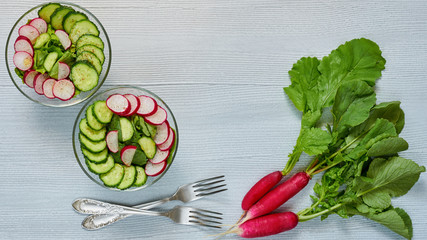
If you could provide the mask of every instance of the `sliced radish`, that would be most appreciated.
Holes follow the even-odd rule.
[[[173,128],[169,128],[169,136],[167,140],[163,143],[161,145],[157,145],[159,151],[160,150],[164,150],[162,151],[168,150],[172,147],[175,140],[175,132],[171,129]]]
[[[157,109],[157,104],[156,100],[148,96],[142,95],[140,96],[138,96],[139,102],[140,100],[140,106],[137,112],[138,115],[144,116],[148,116],[154,114]]]
[[[123,116],[127,114],[130,110],[131,109],[131,105],[128,99],[122,95],[118,94],[112,94],[106,101],[107,107],[112,111],[117,114]]]
[[[149,159],[150,162],[154,164],[157,164],[162,162],[166,160],[168,157],[170,153],[170,151],[168,150],[164,151],[159,149],[157,149],[155,156],[151,159]]]
[[[125,115],[130,116],[136,113],[140,106],[140,103],[139,98],[132,94],[124,94],[126,95],[122,95],[127,98],[130,104],[130,111]]]
[[[55,98],[54,94],[53,93],[53,88],[57,80],[50,78],[48,79],[47,79],[43,82],[42,87],[43,93],[47,98],[51,99]]]
[[[31,41],[27,37],[23,36],[18,36],[14,44],[14,48],[15,52],[23,51],[28,53],[32,56],[34,56],[34,50]]]
[[[31,42],[33,45],[35,42],[35,41],[40,34],[38,30],[34,26],[28,25],[24,25],[19,28],[18,32],[20,36],[24,36],[28,38]]]
[[[41,18],[33,18],[35,19],[31,20],[29,24],[34,27],[38,30],[40,34],[47,32],[47,28],[48,28],[46,21]]]
[[[119,149],[118,140],[118,130],[112,130],[111,132],[110,130],[106,136],[106,143],[109,150],[114,153],[117,153]]]
[[[26,85],[31,88],[34,88],[34,80],[37,75],[40,74],[40,73],[34,70],[29,70],[25,72],[23,79]]]
[[[19,51],[14,54],[13,59],[14,65],[19,69],[23,71],[26,71],[32,68],[34,61],[33,57],[27,52],[23,51]]]
[[[58,79],[65,79],[69,76],[70,72],[70,68],[66,63],[62,62],[58,62]]]
[[[65,31],[61,30],[57,30],[56,29],[55,34],[58,38],[61,43],[61,44],[64,48],[66,50],[71,47],[72,44],[68,34]]]
[[[66,101],[70,99],[74,96],[75,92],[75,88],[73,83],[70,80],[66,79],[62,79],[60,80],[59,80],[54,84],[53,91],[54,96],[59,99],[63,101]]]
[[[166,168],[167,162],[165,161],[163,161],[159,163],[155,164],[149,161],[148,161],[145,167],[145,171],[146,175],[151,176],[156,176],[162,173]]]
[[[164,143],[168,139],[169,135],[169,123],[166,121],[160,125],[157,126],[157,130],[155,136],[153,137],[153,141],[157,144],[155,145],[160,145]]]
[[[131,166],[132,161],[137,147],[132,145],[128,145],[128,146],[123,147],[120,154],[122,162],[127,166]]]
[[[155,125],[160,125],[164,123],[167,119],[167,114],[166,110],[159,106],[157,106],[157,109],[155,113],[151,115],[147,116],[144,117],[144,121],[145,120],[149,123]]]
[[[34,79],[34,88],[35,92],[39,94],[39,95],[43,95],[43,84],[49,77],[49,75],[45,73],[46,74],[41,74],[37,75]]]

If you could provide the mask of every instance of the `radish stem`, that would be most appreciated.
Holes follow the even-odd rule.
[[[320,212],[314,214],[308,215],[298,215],[299,222],[302,222],[307,221],[322,215],[338,208],[342,206],[344,204],[340,203],[336,205],[335,205],[332,207]],[[310,206],[309,211],[313,208],[311,207]],[[301,211],[303,212],[306,212],[307,208],[306,210]]]

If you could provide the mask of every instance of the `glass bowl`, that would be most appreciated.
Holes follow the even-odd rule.
[[[8,36],[5,52],[5,60],[10,78],[19,91],[30,100],[43,105],[53,107],[64,107],[74,105],[86,100],[96,92],[103,84],[109,72],[111,61],[111,47],[108,35],[99,20],[89,11],[73,3],[61,2],[57,2],[61,5],[71,7],[76,11],[84,13],[88,18],[91,21],[95,24],[100,32],[99,36],[104,43],[104,51],[105,59],[102,70],[99,76],[98,86],[89,91],[80,93],[69,100],[65,101],[56,98],[50,99],[42,95],[37,94],[34,89],[27,86],[23,81],[15,72],[15,66],[13,62],[13,57],[15,52],[14,47],[14,43],[18,36],[18,29],[23,25],[27,24],[28,20],[38,17],[38,12],[41,7],[47,3],[38,5],[29,10],[19,18],[13,26]]]
[[[178,127],[174,116],[172,112],[166,103],[159,97],[155,94],[145,89],[137,87],[131,86],[118,86],[98,93],[88,100],[82,108],[78,114],[75,121],[73,129],[72,138],[73,148],[75,156],[79,165],[83,171],[92,181],[101,186],[108,189],[120,191],[134,191],[142,189],[148,187],[152,185],[162,178],[166,173],[172,164],[176,155],[178,148],[178,139],[179,141]],[[147,176],[147,182],[143,186],[139,187],[132,187],[125,190],[120,190],[116,188],[111,188],[104,185],[97,174],[92,173],[88,168],[85,162],[85,158],[82,153],[81,148],[79,137],[79,124],[82,118],[85,118],[85,113],[87,108],[96,101],[101,100],[106,100],[111,94],[132,94],[136,96],[143,95],[149,96],[156,100],[158,105],[165,109],[167,113],[167,120],[169,123],[170,127],[174,129],[176,133],[175,136],[175,143],[176,145],[175,150],[172,154],[171,162],[166,166],[166,168],[160,175],[153,177]]]

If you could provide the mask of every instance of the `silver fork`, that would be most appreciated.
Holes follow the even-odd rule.
[[[177,190],[172,196],[159,200],[134,206],[134,208],[145,209],[149,209],[167,202],[174,200],[178,200],[185,203],[193,201],[209,195],[215,194],[226,190],[226,184],[219,184],[225,181],[224,177],[223,175],[202,180],[192,183],[181,186]],[[120,214],[117,213],[113,214],[98,214],[89,216],[84,219],[82,223],[82,227],[88,230],[96,230],[118,221],[132,215],[133,214]],[[80,207],[81,199],[77,199],[72,205],[76,211]]]

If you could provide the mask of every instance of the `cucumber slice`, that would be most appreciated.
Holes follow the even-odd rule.
[[[106,132],[106,128],[102,128],[101,130],[95,130],[88,125],[87,122],[86,118],[82,118],[79,124],[79,126],[80,132],[90,140],[95,142],[103,140],[105,140]]]
[[[94,163],[88,160],[86,160],[86,163],[90,171],[96,174],[103,174],[108,172],[113,168],[115,163],[113,157],[110,155],[109,154],[104,163]]]
[[[86,119],[88,126],[95,130],[101,130],[104,126],[104,124],[100,123],[95,117],[93,114],[93,105],[91,105],[87,108],[86,113]]]
[[[94,45],[86,44],[88,45],[84,45],[77,49],[77,55],[78,55],[84,51],[88,51],[91,52],[96,55],[96,56],[100,61],[102,66],[105,60],[105,56],[102,49]]]
[[[86,45],[93,45],[101,49],[102,51],[104,48],[104,44],[101,38],[97,36],[90,34],[84,34],[77,40],[76,47],[77,49],[82,47]]]
[[[105,140],[103,141],[94,142],[85,137],[83,134],[79,134],[79,139],[84,148],[85,148],[91,152],[93,153],[97,153],[102,152],[105,148],[106,150],[106,142]]]
[[[136,177],[135,181],[133,185],[134,187],[138,187],[142,186],[146,183],[147,179],[147,175],[145,173],[145,169],[140,166],[135,166],[136,170]]]
[[[132,186],[136,179],[136,168],[133,166],[128,166],[130,167],[124,166],[124,176],[122,180],[118,186],[116,187],[119,189],[123,190],[128,188]]]
[[[133,125],[130,121],[130,120],[124,117],[123,117],[119,119],[120,127],[120,132],[119,136],[121,141],[124,142],[129,140],[132,138],[134,133],[134,129]]]
[[[53,14],[55,10],[61,7],[62,6],[58,3],[49,3],[45,5],[38,11],[39,18],[40,17],[48,23],[50,23],[50,18],[52,14]]]
[[[96,87],[98,83],[99,77],[97,70],[87,61],[77,61],[72,65],[70,73],[70,78],[73,82],[76,88],[81,91],[89,91]]]
[[[124,167],[121,165],[117,163],[115,163],[112,169],[106,173],[101,174],[100,177],[101,181],[108,187],[116,187],[122,180],[124,176]]]
[[[98,74],[100,74],[102,70],[102,64],[101,62],[94,53],[87,51],[83,51],[77,56],[76,61],[81,61],[86,60],[93,66],[94,66]]]
[[[50,72],[51,71],[53,66],[58,58],[58,56],[59,56],[57,52],[50,52],[46,57],[44,62],[43,65],[46,71]]]
[[[141,148],[144,152],[147,158],[151,159],[152,158],[153,158],[157,150],[157,148],[155,143],[150,137],[142,136],[138,141],[139,144]]]
[[[93,105],[93,112],[96,119],[101,123],[107,124],[107,123],[111,122],[113,116],[113,112],[108,108],[105,101],[96,101]]]
[[[72,43],[76,43],[77,41],[82,35],[87,34],[91,34],[97,36],[99,36],[99,32],[100,33],[97,27],[94,23],[89,20],[80,20],[75,23],[70,32],[69,36],[72,42]]]
[[[39,48],[43,47],[51,38],[49,33],[43,33],[38,36],[40,37],[37,37],[36,41],[33,47],[36,49]]]
[[[108,153],[108,149],[104,149],[104,150],[98,153],[93,153],[88,150],[84,148],[82,148],[82,152],[86,159],[90,161],[91,162],[99,164],[99,163],[103,163],[107,161]]]
[[[63,26],[62,24],[64,16],[68,14],[69,12],[73,12],[74,11],[71,7],[61,6],[61,7],[56,9],[53,13],[50,18],[50,22],[53,28],[57,30],[63,30]]]
[[[62,21],[63,29],[68,33],[70,33],[72,28],[77,21],[88,19],[86,15],[80,12],[76,12],[74,11],[66,14],[63,18],[63,23]]]

